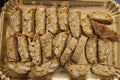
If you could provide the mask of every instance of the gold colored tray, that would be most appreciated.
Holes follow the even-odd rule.
[[[1,70],[0,68],[1,72],[4,65],[5,65],[6,51],[6,31],[9,26],[9,14],[12,10],[15,7],[13,6],[18,6],[22,8],[22,9],[27,11],[28,10],[33,7],[35,7],[42,3],[42,4],[47,6],[52,5],[53,2],[57,3],[58,5],[65,0],[56,1],[58,0],[9,0],[4,6],[2,9],[2,11],[0,17],[0,64]],[[103,0],[68,0],[70,7],[75,8],[80,8],[81,12],[81,14],[83,17],[87,14],[89,14],[94,11],[105,11],[109,12],[112,16],[114,20],[113,24],[109,26],[112,29],[118,32],[120,32],[120,14],[120,8],[118,4],[114,1],[107,0],[109,1]],[[81,77],[78,79],[73,79],[61,68],[55,72],[44,77],[38,78],[34,78],[30,73],[27,77],[22,78],[22,77],[18,79],[21,80],[28,80],[26,79],[33,80],[86,80],[84,79],[91,80],[98,80],[102,79],[103,80],[107,80],[105,79],[107,78],[102,78],[98,76],[92,75],[94,74],[90,74],[85,78]],[[118,42],[113,42],[111,46],[112,48],[111,53],[108,59],[108,64],[113,65],[119,68],[120,68],[120,60],[119,62],[120,53],[119,55],[120,49],[120,43]],[[8,76],[4,73],[5,74],[1,73],[3,77],[9,80]],[[11,79],[13,80],[16,78]],[[107,79],[108,80],[109,78]]]

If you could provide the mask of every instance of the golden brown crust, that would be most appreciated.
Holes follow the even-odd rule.
[[[68,60],[70,56],[75,49],[78,42],[77,39],[73,38],[72,38],[68,45],[66,47],[60,59],[61,64],[64,65]]]
[[[94,21],[92,21],[92,26],[95,32],[95,35],[96,33],[99,37],[103,38],[107,38],[115,41],[120,41],[120,34],[112,30],[111,30],[108,28],[106,26]]]
[[[7,57],[8,61],[14,61],[15,62],[20,60],[19,55],[17,49],[17,38],[13,35],[12,35],[8,38],[7,43]]]
[[[103,24],[112,24],[113,20],[111,16],[106,12],[107,13],[103,12],[93,12],[90,17],[91,17],[91,19]]]
[[[97,63],[97,38],[96,37],[93,37],[89,38],[86,44],[86,57],[89,63],[94,64],[92,63]]]
[[[71,59],[76,63],[78,63],[81,55],[84,51],[86,43],[88,38],[82,35],[81,36],[78,43],[76,48],[73,54]]]

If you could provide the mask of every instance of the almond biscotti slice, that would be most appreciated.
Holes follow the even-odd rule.
[[[37,8],[35,14],[36,27],[35,31],[37,32],[35,33],[40,33],[38,34],[43,35],[46,33],[46,7],[44,6],[40,6],[38,7]]]
[[[78,9],[70,9],[69,12],[69,25],[70,31],[73,37],[78,38],[80,37],[81,33],[80,20],[80,10]]]
[[[113,66],[105,64],[94,64],[93,66],[92,64],[91,71],[91,72],[97,75],[106,77],[110,77],[114,76],[118,77],[120,73],[120,69],[117,68]]]
[[[15,7],[13,11],[13,13],[11,13],[10,18],[10,25],[14,33],[22,33],[22,9],[18,7]]]
[[[81,76],[86,76],[87,74],[90,70],[90,65],[88,64],[76,64],[70,63],[66,63],[65,66],[66,71],[72,76],[77,78]]]
[[[62,33],[58,33],[53,40],[53,51],[57,58],[60,58],[66,45],[65,45],[67,41],[68,35],[68,33],[66,32],[60,32]]]
[[[49,61],[53,56],[52,49],[53,45],[52,47],[53,38],[53,34],[49,32],[46,33],[46,34],[40,37],[41,46],[42,48],[43,62]]]
[[[94,12],[90,15],[91,19],[100,23],[105,24],[112,24],[113,20],[111,16],[106,12],[102,12],[98,11],[99,12]]]
[[[53,33],[53,34],[57,33],[59,29],[57,24],[58,22],[57,12],[57,8],[54,6],[50,7],[49,6],[46,10],[46,17],[47,15],[46,23],[46,27],[47,31],[49,31]]]
[[[30,55],[32,59],[32,62],[37,65],[43,64],[42,63],[42,56],[41,47],[40,38],[39,34],[36,34],[33,39],[33,41],[30,41],[29,39],[29,47]]]
[[[119,33],[114,31],[110,29],[106,26],[95,21],[92,21],[92,26],[96,35],[97,35],[101,38],[106,39],[106,38],[114,41],[120,41],[120,34]]]
[[[108,57],[111,52],[111,42],[107,39],[98,39],[98,62],[101,63],[102,63],[106,61]]]
[[[30,38],[32,38],[34,36],[35,32],[35,11],[37,10],[33,9],[28,10],[30,11],[26,11],[28,12],[23,14],[23,18],[22,23],[23,23],[22,27],[23,31],[22,33]]]
[[[5,65],[8,67],[6,68],[11,70],[9,71],[13,74],[8,73],[13,77],[20,76],[26,75],[25,74],[29,73],[29,70],[30,72],[32,65],[33,67],[33,63],[31,62],[9,62]]]
[[[34,66],[32,69],[32,71],[34,75],[34,76],[39,77],[40,77],[44,76],[53,72],[60,67],[60,64],[58,59],[54,58],[53,59],[47,62],[42,64],[43,65],[38,66]]]
[[[18,45],[17,42],[17,37],[16,39],[15,35],[12,35],[8,38],[7,43],[7,60],[10,61],[14,61],[15,62],[20,60],[17,48],[18,48],[17,45]]]
[[[86,44],[86,53],[85,51],[86,55],[87,61],[92,64],[97,63],[97,38],[96,37],[92,37],[90,38],[89,38]]]
[[[83,26],[81,26],[84,34],[89,37],[90,37],[94,36],[94,32],[92,28],[91,20],[89,16],[87,15],[86,17],[81,20],[81,25]]]
[[[72,53],[75,49],[77,45],[78,41],[78,40],[73,37],[68,44],[65,49],[60,59],[61,64],[63,65],[67,62],[70,57]]]
[[[18,38],[18,51],[22,62],[31,61],[31,59],[29,51],[29,45],[27,37],[24,35],[19,35]]]
[[[78,63],[81,55],[83,52],[85,48],[86,43],[88,38],[86,36],[82,35],[81,36],[78,43],[74,53],[73,54],[71,58],[73,62],[74,61],[76,63]]]
[[[60,8],[58,8],[58,17],[60,30],[67,31],[69,29],[68,26],[68,15],[69,9],[69,5],[64,3],[65,4],[62,3]]]

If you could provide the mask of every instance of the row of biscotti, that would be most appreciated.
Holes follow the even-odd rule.
[[[56,37],[54,41],[53,42],[54,46],[53,47],[52,44],[52,40],[53,38],[52,33],[49,32],[44,35],[43,36],[43,41],[40,43],[42,43],[44,47],[43,50],[45,50],[44,53],[46,56],[48,58],[52,56],[52,48],[54,47],[54,52],[59,58],[60,56],[61,55],[64,48],[65,48],[65,44],[68,36],[68,33],[64,33],[64,35],[61,31],[61,34],[56,35]],[[83,32],[89,34],[91,33],[89,31],[95,32],[95,34],[92,34],[94,37],[95,35],[96,34],[100,36],[102,38],[107,38],[119,41],[119,37],[120,35],[116,32],[113,31],[109,29],[105,26],[101,24],[99,24],[99,23],[92,20],[93,21],[89,20],[88,19],[89,24],[85,25],[83,25],[87,23],[86,22],[82,22],[82,28],[84,29]],[[97,52],[93,50],[92,52],[91,50],[91,53],[95,52],[95,53]],[[61,37],[65,37],[66,38],[61,38]],[[92,59],[93,59],[93,57],[89,58]],[[90,23],[91,21],[91,25],[89,25]],[[94,44],[93,47],[95,47]],[[72,46],[70,47],[74,48]],[[90,40],[93,41],[95,40]],[[72,44],[73,46],[73,43],[71,43]],[[90,51],[89,47],[88,48]],[[102,19],[101,21],[103,21]],[[99,46],[101,46],[100,44]],[[48,45],[50,46],[47,46]]]
[[[27,71],[27,64],[25,65],[21,65],[24,64],[26,62],[33,63],[37,65],[33,68],[33,73],[35,70],[35,75],[38,76],[42,76],[47,74],[48,73],[44,72],[48,70],[43,68],[45,67],[44,64],[49,65],[49,62],[54,58],[53,54],[57,55],[55,56],[59,58],[60,58],[60,62],[57,62],[57,64],[59,64],[66,65],[66,68],[70,66],[67,66],[66,64],[68,63],[69,59],[71,59],[78,64],[79,59],[81,59],[81,55],[83,51],[84,53],[85,47],[86,44],[86,55],[90,55],[88,56],[86,56],[86,57],[90,63],[97,63],[96,57],[97,59],[96,53],[97,55],[96,49],[97,51],[96,43],[97,45],[96,39],[93,38],[89,39],[88,38],[82,35],[79,40],[79,41],[73,37],[72,36],[67,45],[66,41],[68,38],[68,34],[65,32],[61,32],[53,39],[54,38],[50,36],[53,34],[49,33],[48,33],[43,36],[36,35],[33,40],[32,42],[25,37],[27,36],[22,35],[15,37],[17,36],[11,36],[8,41],[7,44],[7,54],[8,62],[9,64],[14,66],[17,65],[23,67],[21,66],[26,66],[25,71],[24,68],[16,71],[19,74],[23,74],[29,71],[29,66]],[[104,56],[104,51],[103,53],[101,48],[101,50],[102,53],[99,53],[103,56],[102,57],[108,56],[106,53]],[[85,74],[80,72],[81,73],[77,74],[76,75],[80,75]],[[105,49],[103,51],[105,50],[105,53],[107,50],[109,54],[109,50]],[[52,64],[51,66],[52,68],[52,65],[55,65],[58,67],[56,64]],[[21,67],[16,67],[16,69],[19,69]],[[72,71],[71,74],[75,75]],[[105,45],[105,47],[107,47],[109,46]],[[11,64],[15,62],[17,63],[13,64]],[[69,71],[70,69],[68,68],[67,70]],[[84,72],[86,73],[86,69]],[[54,67],[53,69],[50,70],[54,70]],[[107,58],[107,57],[105,58],[106,60]],[[106,61],[104,59],[102,60]],[[87,64],[86,67],[88,67]],[[80,63],[83,64],[85,63]],[[88,39],[88,41],[86,40]],[[91,51],[92,49],[92,53]],[[43,67],[41,66],[43,65]],[[39,68],[40,66],[40,70]],[[81,69],[80,67],[79,69]],[[42,72],[41,70],[42,68]],[[103,46],[102,47],[103,49]],[[70,57],[71,56],[73,57]],[[89,57],[90,56],[90,59]],[[21,62],[23,63],[20,63]]]
[[[93,59],[97,56],[94,56],[95,52],[91,53],[88,52],[92,50],[94,51],[96,50],[96,46],[93,45],[96,45],[96,39],[88,39],[88,41],[87,42],[87,37],[83,36],[81,36],[78,43],[77,39],[76,39],[72,37],[70,41],[63,52],[63,53],[60,59],[60,62],[59,61],[58,59],[54,58],[40,65],[38,65],[39,61],[41,61],[40,54],[38,54],[40,49],[38,49],[40,46],[38,38],[36,37],[30,45],[31,45],[30,52],[32,51],[34,53],[30,54],[32,58],[36,65],[32,68],[31,67],[32,65],[27,55],[29,53],[26,53],[27,52],[27,48],[25,52],[25,50],[26,49],[23,49],[23,53],[20,54],[22,61],[28,61],[26,62],[8,62],[8,67],[14,71],[19,74],[25,74],[29,72],[31,70],[35,76],[39,77],[47,75],[49,73],[53,72],[60,67],[60,63],[63,65],[65,65],[64,67],[67,72],[73,76],[77,77],[82,76],[88,75],[87,74],[89,70],[93,71],[91,72],[98,75],[107,76],[111,76],[116,74],[116,70],[118,70],[113,66],[112,66],[105,64],[104,65],[102,64],[95,63],[91,65],[92,64],[76,63],[78,64],[70,63],[69,64],[68,57],[69,59],[72,52],[73,54],[73,55],[77,53],[77,57],[70,57],[74,60],[82,59],[80,57],[80,56],[85,47],[85,44],[90,44],[87,48],[89,49],[87,53],[85,54],[90,54],[92,59],[95,61],[95,59]],[[10,54],[12,58],[10,60],[14,58],[14,57],[15,53],[14,53],[16,47],[12,40],[14,40],[13,36],[11,36],[9,42],[10,40],[8,47],[14,50],[13,52],[7,54],[10,56]],[[19,46],[18,46],[20,49],[20,45],[25,48],[26,44],[25,37],[23,36],[19,36],[22,38],[19,38],[19,39],[21,43],[19,44],[19,40],[18,42]],[[91,59],[88,59],[89,62],[92,63]],[[106,56],[106,54],[104,55],[102,55],[102,57]],[[48,41],[49,44],[46,45],[49,46],[50,42]],[[59,35],[64,33],[65,32],[59,34]],[[46,50],[50,48],[50,47],[47,48]],[[103,46],[100,47],[104,48]],[[108,51],[107,49],[104,50]],[[62,37],[58,38],[61,39],[61,38]],[[108,47],[106,44],[105,47],[107,46]],[[61,41],[56,41],[59,42]],[[102,54],[104,53],[99,53]],[[11,43],[11,47],[10,45]],[[11,48],[15,48],[13,49]],[[79,50],[80,48],[80,52]],[[73,52],[74,50],[74,54]],[[88,57],[87,55],[86,57]]]
[[[61,32],[55,35],[49,32],[48,31],[45,35],[41,36],[38,34],[35,35],[32,41],[24,35],[12,35],[8,38],[7,43],[7,63],[6,65],[8,69],[12,70],[11,72],[15,73],[16,76],[16,73],[20,75],[21,73],[22,75],[30,72],[31,71],[32,71],[34,75],[40,77],[40,76],[44,76],[50,73],[55,71],[56,69],[60,67],[60,63],[58,59],[56,57],[57,57],[60,58],[61,55],[64,50],[66,42],[67,42],[68,36],[68,32]],[[54,55],[56,55],[57,56],[55,57]]]
[[[66,47],[66,48],[63,53],[60,60],[63,66],[66,62],[67,62],[70,56],[72,55],[72,60],[76,63],[80,62],[79,61],[79,59],[83,50],[85,49],[83,48],[87,49],[85,51],[86,57],[88,62],[92,64],[97,63],[105,63],[103,62],[107,61],[109,55],[111,51],[111,42],[110,40],[116,41],[120,41],[120,34],[108,28],[109,26],[108,27],[103,24],[110,24],[112,23],[112,19],[108,14],[104,13],[105,14],[97,13],[98,12],[94,13],[90,16],[86,16],[84,19],[83,18],[81,22],[83,33],[88,37],[89,37],[88,41],[87,42],[87,38],[81,35],[81,37],[80,37],[78,42],[77,39],[73,38],[70,42]],[[74,51],[73,56],[71,53]]]
[[[83,35],[80,35],[82,36],[78,39],[80,40],[78,40],[73,37],[72,38],[68,44],[67,43],[66,47],[63,52],[60,58],[60,61],[62,65],[64,65],[68,62],[67,61],[71,60],[75,63],[78,64],[81,59],[82,59],[81,56],[84,51],[85,57],[88,63],[92,64],[99,63],[105,63],[108,59],[109,54],[110,56],[111,50],[111,41],[110,41],[107,39],[96,39],[98,38],[94,36],[94,37],[89,38]],[[80,63],[83,64],[85,63]]]
[[[43,6],[39,6],[41,7],[37,7],[37,9],[30,9],[27,13],[23,14],[22,15],[22,10],[18,7],[16,7],[12,14],[10,16],[10,20],[12,31],[15,33],[21,33],[28,36],[30,38],[34,36],[35,32],[40,34],[41,35],[45,34],[48,31],[52,32],[54,34],[58,33],[61,30],[67,31],[69,29],[71,30],[69,31],[72,35],[73,37],[78,38],[79,38],[82,32],[82,31],[89,37],[93,35],[94,35],[94,31],[97,32],[97,28],[93,26],[92,28],[91,25],[91,20],[94,24],[96,22],[94,21],[104,24],[111,24],[113,21],[112,17],[109,14],[105,13],[98,12],[94,12],[90,15],[85,18],[84,17],[81,21],[80,14],[80,10],[78,9],[69,9],[69,8],[65,6],[63,8],[63,6],[57,9],[56,7],[52,6],[47,8]],[[119,41],[118,36],[114,37],[112,36],[117,35],[117,33],[111,34],[111,32],[109,31],[107,31],[110,35],[106,37],[108,37],[113,40]],[[101,34],[100,31],[98,35],[98,33],[95,33],[96,34],[103,38],[107,36],[106,35],[107,33]],[[100,29],[105,30],[101,28],[100,28]],[[81,24],[82,28],[80,26]],[[94,30],[92,30],[93,27]],[[104,29],[106,30],[106,28]]]
[[[59,60],[56,58],[54,58],[50,60],[49,61],[44,63],[40,65],[34,65],[33,62],[7,62],[3,69],[3,73],[11,78],[11,77],[13,78],[16,77],[14,78],[19,77],[24,77],[29,76],[26,74],[30,74],[29,73],[33,75],[31,76],[40,77],[41,77],[51,73],[58,69],[60,66]]]
[[[89,76],[89,72],[91,74],[92,73],[98,76],[102,76],[101,78],[102,80],[105,80],[103,79],[102,78],[104,77],[105,78],[106,76],[107,79],[111,78],[109,79],[118,78],[120,74],[120,69],[115,67],[116,66],[114,66],[107,64],[97,64],[99,63],[95,64],[78,64],[70,63],[66,63],[66,65],[64,67],[65,69],[72,77],[77,78],[81,77],[82,76],[87,77],[88,74]]]
[[[35,33],[39,33],[41,35],[45,34],[48,31],[52,32],[54,34],[58,33],[60,31],[68,31],[70,29],[71,34],[75,37],[77,38],[79,37],[81,33],[80,22],[80,10],[78,9],[69,9],[69,7],[67,6],[62,6],[58,8],[54,6],[50,7],[40,6],[39,7],[32,9],[28,10],[30,11],[24,12],[18,7],[15,8],[13,12],[10,16],[10,21],[11,27],[14,33],[18,33],[22,34],[21,33],[26,35],[31,38],[32,37],[33,37]]]
[[[113,66],[109,65],[105,63],[108,59],[108,57],[110,54],[112,49],[111,48],[111,41],[109,40],[116,41],[120,41],[120,35],[119,33],[114,31],[110,29],[106,26],[103,24],[111,24],[112,22],[112,18],[107,14],[103,14],[96,12],[91,15],[92,16],[87,16],[81,21],[82,29],[84,34],[89,37],[87,41],[87,37],[83,36],[81,36],[78,42],[75,38],[71,39],[70,43],[66,46],[66,48],[61,57],[60,61],[62,65],[66,65],[64,67],[70,75],[75,76],[73,77],[78,77],[82,75],[84,76],[88,74],[90,70],[94,74],[107,77],[110,76],[115,76],[119,75],[119,72],[120,70],[116,68]],[[82,63],[84,62],[79,63],[79,60],[84,58],[81,57],[82,51],[84,51],[85,48],[85,56],[88,62],[89,63]],[[70,58],[72,61],[76,62],[74,63],[69,63],[68,61]],[[70,47],[73,46],[75,47]],[[78,64],[74,64],[76,63],[77,63]],[[76,44],[76,48],[75,46]]]
[[[47,32],[45,35],[41,36],[38,35],[40,34],[37,34],[34,36],[32,41],[24,35],[11,35],[7,40],[7,55],[8,61],[16,62],[17,61],[23,61],[21,62],[31,61],[32,58],[32,61],[36,64],[40,64],[43,62],[41,61],[46,62],[53,58],[53,52],[56,56],[56,57],[60,58],[61,55],[65,47],[68,37],[68,32],[61,32],[55,35],[51,34],[53,33]]]
[[[41,48],[40,49],[39,36],[34,38],[35,39],[31,42],[29,42],[29,52],[30,52],[29,54],[25,46],[27,46],[28,44],[26,44],[27,38],[25,40],[25,36],[21,35],[20,38],[18,36],[18,49],[19,49],[18,51],[21,57],[21,61],[18,61],[18,63],[22,61],[23,63],[26,62],[30,62],[31,60],[27,57],[29,56],[24,56],[30,54],[32,58],[32,63],[33,62],[37,65],[33,68],[33,72],[34,72],[36,76],[42,76],[47,74],[46,70],[49,69],[53,72],[57,65],[57,69],[59,67],[58,64],[66,65],[65,66],[65,67],[70,74],[77,76],[82,75],[86,75],[86,74],[89,69],[87,69],[87,68],[89,64],[86,65],[85,63],[80,63],[80,66],[78,62],[81,58],[82,60],[81,55],[82,53],[85,49],[85,44],[86,46],[86,52],[85,52],[88,62],[94,64],[98,63],[97,60],[97,43],[98,45],[104,45],[102,46],[98,46],[98,50],[102,52],[98,52],[100,54],[98,60],[101,59],[104,61],[102,62],[106,61],[107,57],[109,56],[110,50],[109,51],[110,47],[108,42],[106,45],[106,40],[99,40],[104,42],[100,43],[102,42],[97,42],[96,38],[91,38],[89,39],[86,37],[82,35],[79,40],[79,41],[73,37],[72,36],[67,45],[66,40],[68,38],[68,34],[66,32],[62,32],[55,36],[57,37],[54,38],[50,36],[53,34],[49,33],[48,33],[40,37],[41,44]],[[8,59],[10,55],[12,58],[8,60],[13,60],[12,62],[14,63],[16,61],[14,60],[13,59],[15,54],[14,50],[12,53],[10,49],[15,50],[15,48],[17,52],[17,50],[15,44],[14,45],[12,40],[11,36],[8,43],[8,49],[9,53],[8,54]],[[49,61],[51,60],[55,57],[52,56],[54,53],[55,50],[55,55],[59,56],[61,52],[60,62],[57,61],[57,64],[53,64]],[[71,59],[78,64],[74,64],[71,66],[70,66],[68,66],[69,62],[69,59]],[[41,62],[45,59],[47,59],[47,61],[45,60],[45,61],[42,65]],[[101,75],[101,71],[100,73],[95,72],[93,73]],[[23,49],[20,53],[20,45]],[[50,64],[52,66],[48,67],[45,67]],[[78,66],[78,68],[73,68],[71,67],[73,66],[76,67]],[[42,48],[42,53],[40,53],[40,51]],[[103,71],[105,75],[107,73]],[[20,70],[16,72],[19,73]],[[39,57],[42,56],[43,56],[43,58]],[[51,43],[52,41],[53,43],[53,44]],[[50,68],[52,67],[53,65],[53,68]],[[76,74],[74,73],[75,71],[76,73]],[[83,70],[85,71],[80,71]],[[10,45],[11,43],[11,47]],[[53,50],[53,54],[52,52]],[[18,58],[17,56],[16,58]],[[44,68],[48,68],[46,69]],[[77,73],[76,71],[77,69]],[[88,39],[88,42],[87,40]],[[46,62],[48,63],[45,63]],[[103,67],[104,69],[104,66]],[[109,69],[109,66],[108,67]],[[94,70],[94,67],[93,68]]]

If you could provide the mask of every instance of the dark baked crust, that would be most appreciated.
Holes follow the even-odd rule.
[[[92,26],[94,30],[95,34],[96,34],[100,37],[102,38],[106,38],[116,41],[120,41],[120,34],[112,30],[111,30],[104,25],[99,23],[92,20]]]

